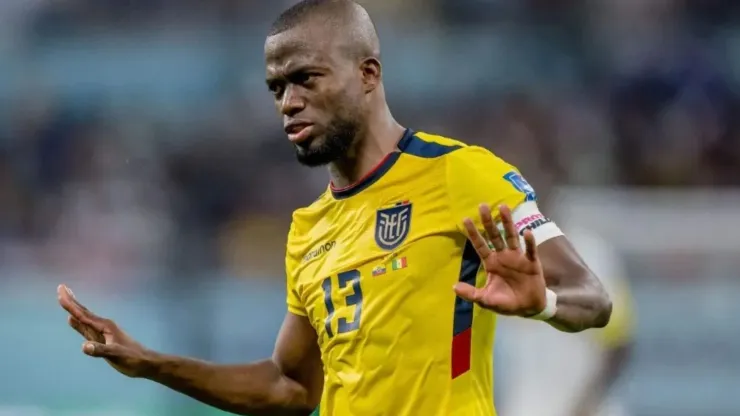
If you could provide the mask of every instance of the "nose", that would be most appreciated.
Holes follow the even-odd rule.
[[[305,99],[301,95],[299,89],[293,86],[289,85],[284,92],[283,96],[280,102],[280,110],[283,115],[294,116],[302,111],[305,107]]]

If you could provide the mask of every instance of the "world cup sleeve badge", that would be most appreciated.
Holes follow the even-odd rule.
[[[518,191],[524,194],[527,201],[536,201],[536,194],[534,189],[526,180],[521,174],[515,171],[510,171],[502,177],[508,182]]]

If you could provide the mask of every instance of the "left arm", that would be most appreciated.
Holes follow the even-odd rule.
[[[567,332],[578,332],[591,328],[602,328],[606,326],[611,316],[612,304],[607,293],[600,281],[588,267],[565,236],[558,236],[542,243],[537,248],[547,287],[557,294],[557,311],[555,316],[546,321],[555,328]]]
[[[486,284],[478,288],[460,282],[455,289],[458,295],[498,314],[544,320],[554,327],[565,332],[578,332],[591,328],[604,328],[609,322],[612,310],[612,303],[602,284],[586,264],[557,226],[541,214],[533,200],[520,204],[513,212],[504,204],[499,207],[501,226],[497,226],[489,206],[483,203],[478,210],[485,238],[471,218],[464,219],[465,232],[481,258],[488,277]]]
[[[611,303],[600,281],[589,268],[557,226],[538,210],[535,191],[514,167],[482,148],[469,145],[448,155],[447,175],[450,200],[456,220],[465,219],[460,230],[467,235],[481,258],[487,274],[487,284],[478,288],[461,283],[455,288],[458,296],[502,315],[529,317],[545,320],[557,329],[568,332],[578,332],[586,329],[603,327],[608,323],[611,312]],[[553,302],[552,291],[558,298]]]

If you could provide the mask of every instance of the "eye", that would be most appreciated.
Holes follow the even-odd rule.
[[[311,74],[307,73],[301,73],[297,75],[295,80],[297,84],[301,84],[302,85],[307,83],[311,80],[312,76]]]
[[[282,94],[283,90],[283,87],[281,83],[277,82],[269,82],[268,85],[268,89],[274,96],[278,97]]]
[[[312,72],[298,72],[291,78],[291,82],[298,85],[305,86],[311,86],[315,80],[319,75],[319,74]]]

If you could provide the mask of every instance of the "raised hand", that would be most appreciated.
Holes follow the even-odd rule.
[[[538,257],[536,243],[530,229],[524,232],[525,250],[520,247],[519,236],[513,221],[510,209],[504,205],[499,208],[501,221],[504,229],[503,237],[496,226],[489,206],[484,204],[479,207],[480,217],[490,243],[480,233],[471,219],[465,218],[464,224],[468,237],[481,259],[487,275],[487,280],[484,286],[479,288],[466,283],[458,283],[455,287],[455,291],[458,296],[502,315],[512,315],[528,317],[540,313],[547,304],[545,280],[541,264]]]
[[[141,377],[147,374],[149,352],[143,347],[123,332],[113,321],[99,317],[93,313],[76,300],[71,290],[62,284],[57,288],[58,302],[69,313],[68,324],[87,340],[83,344],[83,352],[89,356],[103,358],[116,370],[129,377]]]

